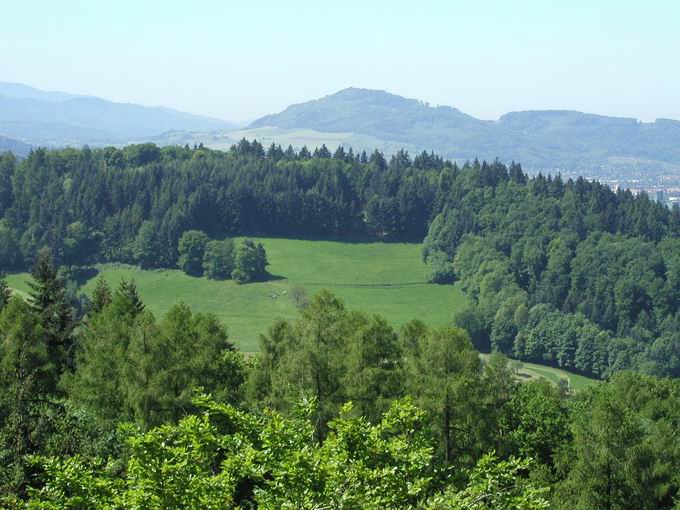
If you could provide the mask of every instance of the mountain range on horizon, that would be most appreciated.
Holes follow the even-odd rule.
[[[377,90],[349,88],[323,98],[290,106],[280,113],[263,117],[250,124],[251,128],[275,127],[281,129],[305,128],[323,132],[348,132],[359,133],[395,143],[413,146],[418,150],[434,151],[454,160],[495,159],[520,161],[530,170],[581,169],[624,166],[644,168],[654,166],[680,171],[680,120],[661,119],[648,123],[632,118],[611,117],[566,110],[532,110],[506,113],[497,121],[480,120],[449,106],[431,106],[426,103]]]
[[[235,128],[236,124],[221,120],[192,114],[164,107],[149,107],[136,104],[115,102],[92,96],[86,96],[54,91],[45,91],[22,84],[0,82],[0,136],[31,146],[80,146],[86,144],[98,145],[129,142],[136,138],[158,135],[165,132],[175,130],[202,131]]]
[[[641,122],[636,119],[605,116],[566,110],[531,110],[506,113],[498,121],[480,120],[451,106],[432,106],[419,100],[406,98],[380,90],[348,88],[322,98],[292,105],[279,113],[264,116],[243,129],[233,123],[165,108],[114,102],[91,96],[81,96],[63,92],[45,91],[24,85],[0,82],[0,151],[12,150],[22,156],[33,146],[120,145],[133,142],[152,141],[162,145],[192,143],[223,149],[241,138],[257,139],[266,145],[273,143],[295,146],[351,146],[356,150],[381,150],[389,154],[401,148],[414,152],[432,151],[458,161],[481,159],[521,162],[527,170],[609,171],[673,173],[680,174],[680,121],[659,118],[654,122]]]

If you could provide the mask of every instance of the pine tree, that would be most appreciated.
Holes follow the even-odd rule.
[[[92,295],[91,302],[91,310],[93,313],[97,313],[112,302],[112,294],[111,289],[104,277],[100,275],[96,282]]]
[[[138,294],[136,285],[134,280],[128,280],[122,279],[113,296],[112,303],[119,315],[126,318],[131,323],[135,318],[141,314],[145,307]]]
[[[0,311],[2,311],[9,301],[12,295],[11,289],[7,285],[4,281],[0,281]]]
[[[31,290],[31,307],[39,317],[49,360],[55,370],[55,377],[58,378],[63,372],[72,367],[73,345],[73,330],[75,325],[72,308],[66,297],[66,290],[63,280],[59,277],[56,269],[52,264],[51,256],[47,250],[42,250],[38,255],[32,274],[34,282],[29,283]],[[57,386],[57,378],[51,382],[55,391]]]
[[[376,316],[368,320],[356,320],[356,333],[351,337],[347,358],[347,372],[344,379],[344,383],[349,399],[354,403],[359,414],[374,422],[388,409],[391,401],[400,396],[403,386],[402,355],[397,336],[392,328],[385,319]]]
[[[9,479],[2,480],[3,490],[8,490],[17,495],[23,495],[28,481],[30,467],[26,456],[35,453],[35,447],[32,437],[38,420],[34,417],[35,403],[45,392],[52,392],[54,387],[54,371],[49,359],[39,318],[25,301],[16,295],[8,303],[0,315],[0,383],[3,389],[0,404],[6,414],[1,422],[0,436],[4,441],[1,449],[4,472],[9,474]],[[7,451],[11,456],[5,459]]]

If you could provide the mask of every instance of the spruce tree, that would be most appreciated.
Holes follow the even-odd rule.
[[[112,302],[112,293],[110,287],[104,278],[100,275],[96,282],[92,295],[91,302],[91,310],[93,313],[97,313]]]
[[[34,282],[28,283],[32,291],[30,295],[32,308],[39,318],[41,324],[49,361],[55,367],[55,376],[57,377],[72,366],[73,346],[73,331],[75,324],[72,308],[66,297],[66,289],[63,280],[58,276],[57,269],[53,266],[50,254],[47,250],[42,250],[38,255],[32,274]],[[53,381],[53,387],[56,391],[57,378]]]
[[[0,399],[0,408],[2,412],[0,423],[0,493],[5,492],[20,496],[24,494],[29,480],[30,466],[27,455],[35,454],[34,433],[38,420],[35,414],[36,404],[44,394],[52,391],[54,387],[54,371],[49,359],[40,324],[40,319],[23,299],[15,295],[7,304],[0,316],[0,383],[3,389]]]
[[[122,279],[114,294],[112,302],[118,313],[120,315],[127,318],[130,323],[145,309],[145,307],[138,294],[136,285],[134,280],[128,280]]]
[[[6,306],[10,299],[12,295],[11,289],[7,285],[4,281],[0,281],[0,312]]]

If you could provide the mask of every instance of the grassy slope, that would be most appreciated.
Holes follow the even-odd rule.
[[[594,379],[565,370],[559,368],[522,361],[517,374],[520,379],[528,380],[529,379],[544,378],[556,385],[558,384],[560,379],[568,379],[570,388],[577,391],[584,389],[598,382]],[[484,360],[488,359],[489,354],[482,353],[481,356]]]
[[[596,379],[589,378],[585,376],[573,373],[557,368],[535,364],[534,363],[522,362],[523,367],[519,372],[524,372],[533,377],[543,377],[556,384],[558,383],[560,378],[565,378],[569,380],[570,387],[577,391],[588,387],[596,383]]]
[[[215,281],[187,276],[180,271],[172,270],[143,271],[137,268],[125,266],[99,266],[110,285],[117,285],[121,278],[132,278],[136,281],[141,297],[153,312],[160,315],[173,304],[183,299],[191,305],[193,310],[214,312],[227,326],[233,339],[240,348],[247,352],[258,351],[258,335],[266,330],[275,318],[294,319],[297,312],[290,294],[273,299],[268,295],[288,289],[294,284],[303,284],[309,296],[324,288],[332,291],[344,299],[348,307],[381,315],[397,326],[416,317],[431,325],[442,325],[450,323],[453,312],[465,302],[464,294],[456,287],[427,284],[425,277],[427,268],[420,258],[420,244],[354,243],[276,239],[261,239],[266,249],[271,264],[268,269],[274,277],[271,281],[238,286],[232,281]],[[11,287],[25,291],[27,274],[14,274],[5,278]],[[86,293],[91,292],[94,281],[90,280],[83,288]]]

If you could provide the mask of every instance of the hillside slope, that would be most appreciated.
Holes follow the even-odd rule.
[[[634,119],[610,117],[570,111],[530,111],[508,113],[495,122],[479,120],[447,105],[434,107],[425,103],[376,90],[349,88],[324,98],[290,106],[281,113],[266,116],[251,123],[252,129],[268,126],[284,129],[310,129],[323,132],[344,132],[368,135],[387,141],[412,144],[422,150],[434,150],[448,157],[461,160],[477,158],[511,160],[519,160],[529,169],[538,169],[607,167],[622,163],[680,167],[680,122],[664,119],[651,123],[641,123]]]

